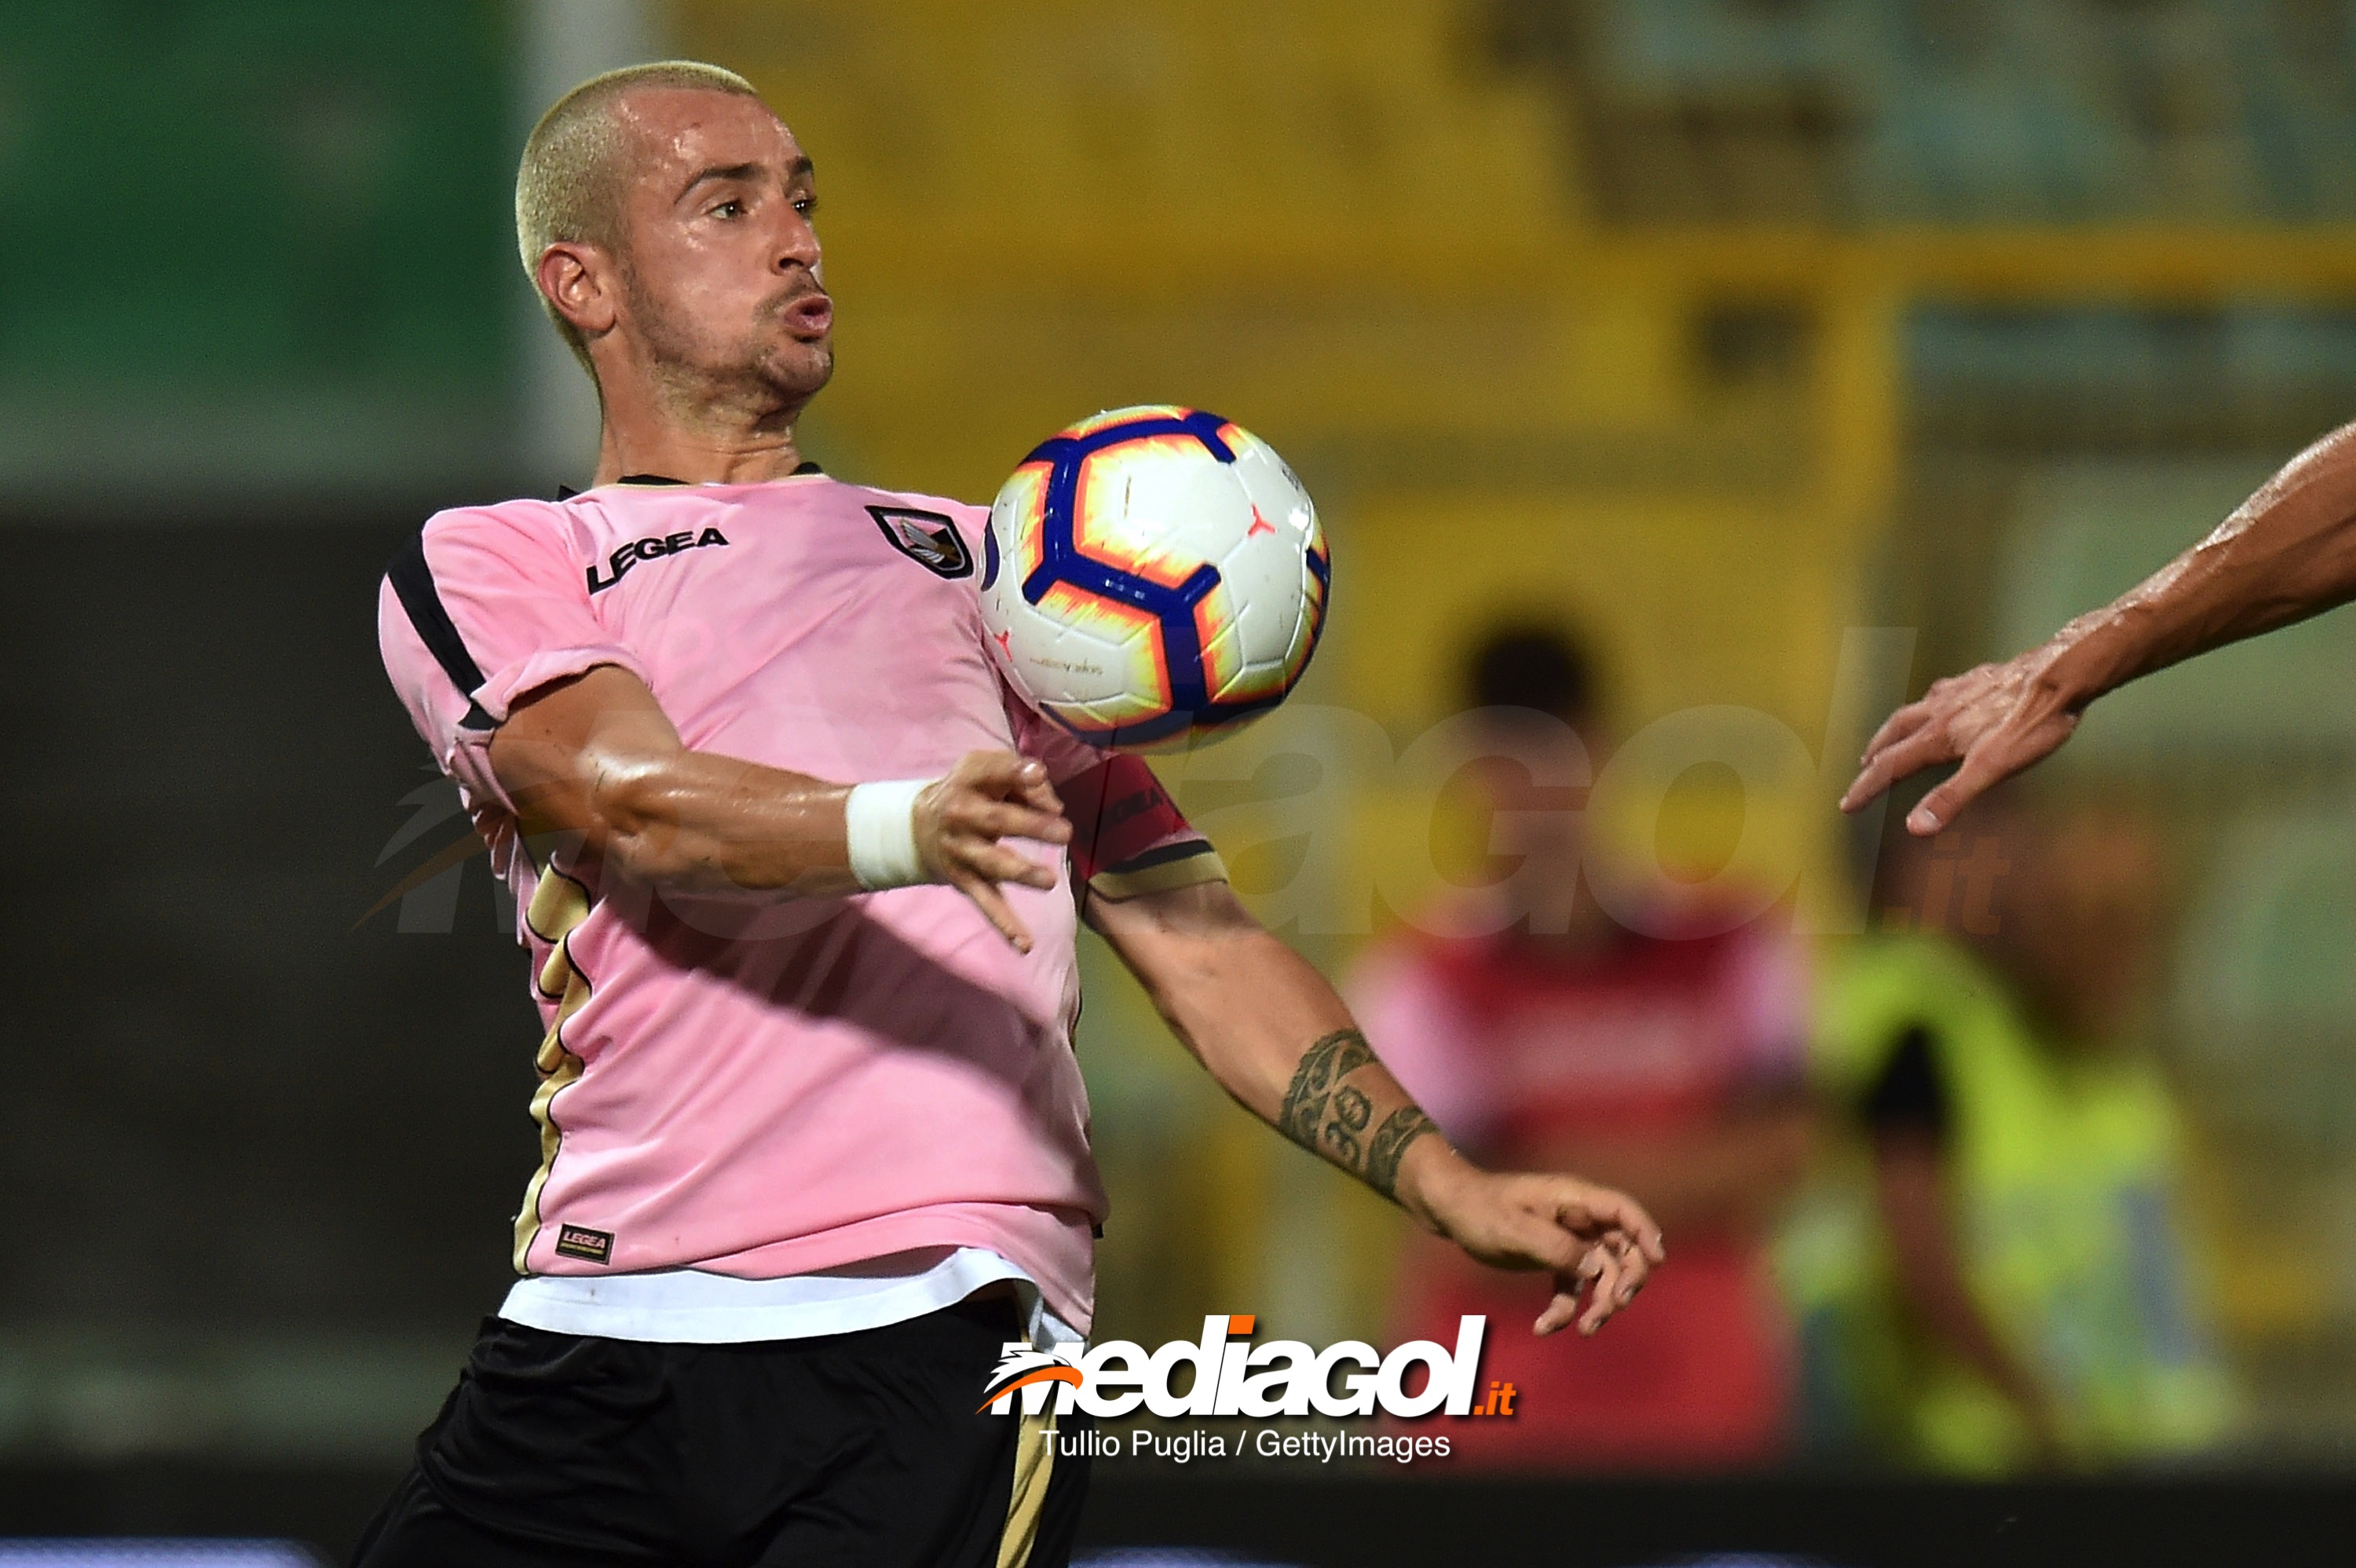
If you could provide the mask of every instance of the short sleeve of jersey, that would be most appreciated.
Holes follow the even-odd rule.
[[[402,547],[389,568],[380,597],[380,651],[396,692],[441,766],[477,801],[495,801],[513,811],[488,763],[488,742],[516,702],[540,688],[602,665],[614,665],[645,677],[634,656],[609,636],[591,610],[585,580],[552,521],[533,507],[438,513]]]
[[[1136,756],[1096,751],[1060,730],[1009,689],[1004,699],[1018,751],[1044,762],[1074,827],[1072,851],[1074,880],[1092,895],[1114,901],[1204,882],[1226,880],[1226,869],[1209,840],[1190,826],[1150,767]]]

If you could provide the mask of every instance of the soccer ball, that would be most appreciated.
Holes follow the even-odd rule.
[[[1040,711],[1080,739],[1098,748],[1143,749],[1236,727],[1280,703],[1305,670],[1325,619],[1331,557],[1309,496],[1273,448],[1217,415],[1168,405],[1104,411],[1063,430],[1033,450],[997,495],[985,532],[980,611],[1008,678]]]

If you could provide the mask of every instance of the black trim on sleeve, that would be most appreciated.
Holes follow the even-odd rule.
[[[1145,850],[1115,866],[1108,868],[1098,874],[1130,874],[1154,867],[1215,852],[1214,846],[1205,838],[1190,838]]]
[[[387,576],[416,634],[470,706],[460,723],[467,729],[484,730],[496,728],[496,723],[474,699],[486,678],[467,648],[438,594],[423,549],[422,527],[399,547],[387,569]]]
[[[1860,1103],[1860,1112],[1868,1127],[1877,1134],[1903,1133],[1924,1135],[1939,1145],[1946,1142],[1952,1129],[1953,1113],[1951,1099],[1934,1051],[1933,1037],[1928,1028],[1919,1023],[1903,1030],[1883,1072]]]

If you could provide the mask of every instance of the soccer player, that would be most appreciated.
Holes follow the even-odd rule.
[[[2068,740],[2091,702],[2131,680],[2223,645],[2298,622],[2356,598],[2356,424],[2333,432],[2297,455],[2198,544],[2111,603],[2076,618],[2034,649],[1935,682],[1922,699],[1899,709],[1872,738],[1840,805],[1852,813],[1912,773],[1949,762],[1961,764],[1910,812],[1905,826],[1916,835],[1936,835],[1980,794],[2042,760]]]
[[[1065,1562],[1086,1472],[1031,1421],[978,1413],[987,1375],[1007,1341],[1069,1342],[1090,1326],[1093,1231],[1105,1213],[1074,1051],[1076,923],[1086,917],[1140,976],[1181,1039],[1238,1101],[1484,1262],[1553,1276],[1537,1332],[1600,1327],[1663,1257],[1657,1229],[1633,1200],[1565,1175],[1491,1175],[1460,1158],[1381,1065],[1325,981],[1243,910],[1214,854],[1136,761],[1093,752],[1051,728],[1004,687],[985,654],[971,571],[980,509],[840,482],[800,457],[795,423],[833,369],[810,159],[745,81],[713,67],[672,62],[593,79],[552,107],[525,148],[516,198],[522,262],[600,390],[605,423],[593,487],[578,496],[442,512],[394,559],[380,600],[380,643],[394,686],[517,892],[540,1009],[541,1161],[516,1224],[516,1284],[357,1557],[365,1565],[805,1563],[946,1568]]]

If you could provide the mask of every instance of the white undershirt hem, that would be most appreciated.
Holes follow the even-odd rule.
[[[949,1307],[993,1283],[1007,1281],[1016,1285],[1029,1339],[1039,1348],[1085,1342],[1086,1337],[1049,1313],[1035,1283],[1016,1265],[988,1248],[964,1247],[898,1253],[843,1270],[755,1281],[690,1269],[604,1275],[530,1275],[512,1285],[498,1315],[508,1321],[550,1332],[653,1343],[725,1344],[811,1338],[858,1331],[905,1321]]]

